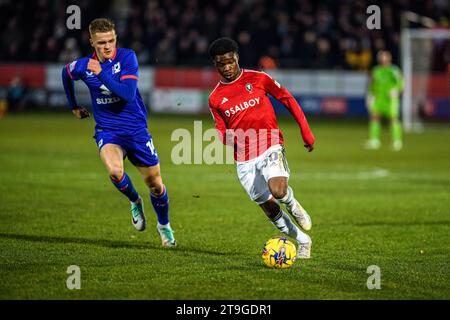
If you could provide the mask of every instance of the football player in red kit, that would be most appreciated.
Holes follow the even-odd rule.
[[[209,53],[218,72],[223,78],[212,91],[209,98],[209,106],[215,122],[216,128],[223,143],[233,146],[239,180],[251,199],[259,205],[273,224],[283,233],[297,240],[298,246],[297,258],[310,258],[310,254],[312,241],[310,237],[300,229],[282,209],[278,203],[284,204],[286,209],[304,231],[310,230],[312,225],[310,217],[306,211],[294,197],[293,191],[288,184],[288,179],[290,174],[285,155],[283,143],[283,136],[278,126],[274,110],[269,98],[269,94],[283,104],[291,113],[299,125],[305,148],[310,152],[314,149],[314,137],[309,127],[306,119],[299,105],[293,96],[283,87],[266,73],[252,70],[240,69],[239,64],[238,45],[234,40],[227,38],[216,39],[210,46]]]

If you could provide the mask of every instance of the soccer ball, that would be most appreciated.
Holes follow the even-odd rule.
[[[277,236],[274,236],[265,243],[262,255],[262,259],[265,265],[270,268],[282,269],[291,267],[295,261],[297,253],[296,247],[293,242],[286,238]]]

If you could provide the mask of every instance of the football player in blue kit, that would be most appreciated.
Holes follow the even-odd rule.
[[[96,123],[94,137],[98,146],[100,157],[106,168],[114,186],[129,199],[131,206],[132,223],[137,230],[142,231],[146,228],[146,220],[144,212],[143,200],[134,187],[130,178],[124,170],[124,162],[125,156],[138,169],[150,191],[150,199],[157,216],[157,229],[161,237],[163,246],[168,247],[177,246],[169,221],[169,202],[167,190],[162,180],[158,156],[147,128],[147,111],[139,92],[137,85],[139,75],[137,58],[134,50],[123,48],[116,48],[116,35],[114,23],[108,19],[100,18],[92,21],[89,26],[90,40],[91,45],[94,49],[94,53],[90,56],[78,59],[64,66],[62,73],[62,80],[70,108],[76,118],[81,119],[91,116],[89,111],[78,105],[75,96],[73,80],[82,80],[90,90],[94,118]]]

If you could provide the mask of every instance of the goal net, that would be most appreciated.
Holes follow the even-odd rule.
[[[402,102],[402,121],[405,132],[420,131],[424,130],[424,124],[431,121],[443,121],[450,122],[450,29],[413,29],[405,28],[402,30],[401,47],[402,69],[404,77],[405,83]]]

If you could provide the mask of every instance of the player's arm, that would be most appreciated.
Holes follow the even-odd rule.
[[[399,93],[403,91],[404,85],[403,75],[398,67],[395,67],[394,71],[395,83],[395,87],[398,91]]]
[[[65,92],[70,109],[71,108],[72,112],[77,119],[81,119],[91,116],[88,110],[82,107],[78,106],[75,95],[74,84],[74,76],[70,70],[70,64],[68,64],[62,68],[62,81]]]
[[[402,76],[400,70],[397,66],[391,66],[390,70],[388,71],[389,73],[389,77],[390,77],[392,81],[388,84],[389,95],[391,99],[398,99],[400,94],[403,89],[403,85],[404,85]]]
[[[269,76],[263,72],[265,90],[276,99],[282,103],[289,111],[295,119],[301,129],[301,133],[304,145],[310,153],[314,148],[315,138],[311,131],[305,116],[300,106],[296,100],[292,95],[287,89],[283,87]]]
[[[215,123],[215,126],[219,136],[219,138],[223,144],[227,145],[227,133],[226,124],[220,113],[211,103],[211,101],[209,101],[209,105],[211,113],[212,116]]]
[[[121,73],[120,81],[113,79],[112,74],[106,70],[102,70],[102,69],[98,60],[90,59],[88,63],[87,68],[92,71],[105,86],[117,96],[126,101],[129,102],[133,101],[135,99],[137,88],[137,82],[138,78],[137,74],[138,66],[136,55],[131,54]]]
[[[372,74],[369,74],[368,78],[368,82],[366,98],[366,105],[368,110],[371,110],[375,101],[374,92],[374,87],[373,78]]]

